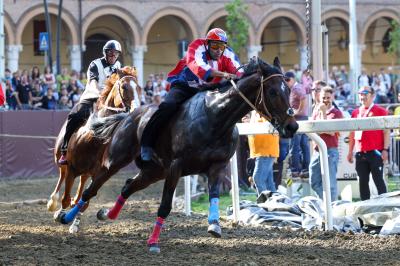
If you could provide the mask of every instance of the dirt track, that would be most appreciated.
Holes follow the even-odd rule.
[[[230,222],[222,221],[223,237],[219,239],[211,238],[207,233],[206,217],[201,215],[186,216],[175,212],[171,214],[161,235],[161,254],[156,255],[147,253],[146,241],[155,218],[162,187],[162,183],[157,184],[131,198],[125,206],[118,220],[114,222],[98,222],[95,215],[100,207],[111,206],[126,177],[114,177],[102,190],[86,212],[82,221],[83,227],[82,231],[76,235],[68,234],[68,227],[57,224],[52,220],[52,214],[46,211],[46,205],[37,203],[29,205],[13,204],[11,205],[0,203],[0,265],[179,265],[209,265],[213,264],[228,265],[378,265],[400,265],[400,236],[381,238],[368,235],[347,235],[319,232],[291,232],[287,230],[268,229],[264,227],[250,228],[232,226]],[[55,179],[43,179],[25,183],[21,181],[0,182],[0,202],[12,202],[33,199],[47,198],[55,182]]]

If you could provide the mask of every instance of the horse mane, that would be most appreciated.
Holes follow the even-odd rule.
[[[111,91],[114,85],[118,80],[124,76],[129,75],[133,76],[137,79],[137,72],[135,67],[125,66],[117,71],[117,73],[113,73],[105,82],[105,86],[101,93],[99,100],[99,106],[100,106],[104,105],[108,95]]]

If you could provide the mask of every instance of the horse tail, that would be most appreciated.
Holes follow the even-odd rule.
[[[111,138],[114,131],[121,121],[125,119],[129,114],[127,113],[119,113],[121,114],[112,115],[107,117],[103,117],[93,118],[89,126],[89,128],[93,133],[93,137],[99,139],[103,140],[104,145],[105,144],[109,142]]]

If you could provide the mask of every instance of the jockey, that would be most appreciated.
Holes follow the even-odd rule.
[[[116,70],[121,68],[121,64],[118,60],[118,58],[122,52],[121,45],[117,40],[110,40],[103,46],[103,57],[93,60],[90,64],[87,73],[88,80],[84,91],[80,98],[79,102],[72,109],[68,116],[66,128],[61,149],[61,156],[58,162],[61,166],[67,164],[66,154],[69,140],[73,133],[85,123],[93,109],[94,104],[100,96],[100,92],[105,87],[105,82]]]
[[[241,69],[237,74],[237,69],[240,65],[239,60],[231,48],[227,46],[228,39],[226,33],[222,29],[214,28],[209,31],[205,39],[197,39],[190,43],[187,53],[178,63],[174,69],[168,75],[168,80],[171,84],[171,88],[165,99],[159,106],[157,111],[152,115],[143,132],[141,139],[141,159],[144,163],[152,161],[159,164],[158,160],[153,150],[157,135],[161,128],[164,126],[183,103],[197,93],[202,85],[219,83],[223,79],[231,79],[235,78],[242,73]]]

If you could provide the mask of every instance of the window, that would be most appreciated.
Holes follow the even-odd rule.
[[[40,32],[46,32],[46,25],[45,20],[34,20],[33,23],[33,43],[34,55],[37,56],[42,56],[44,55],[44,51],[40,51],[39,48],[39,36]]]

